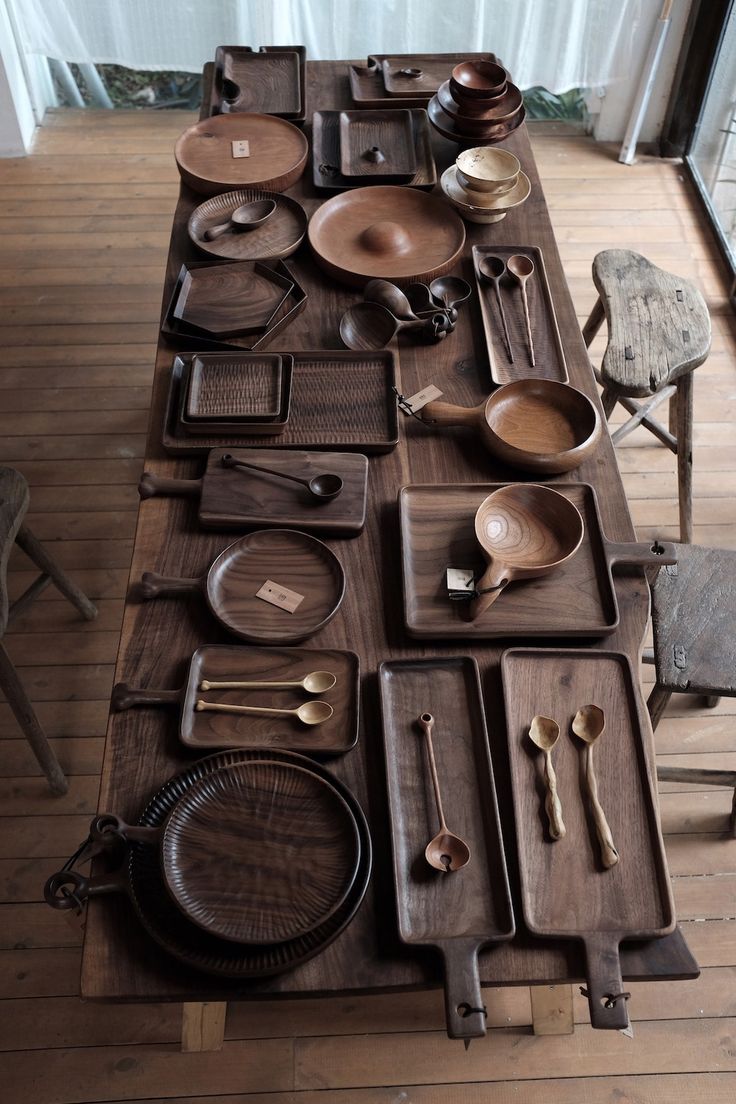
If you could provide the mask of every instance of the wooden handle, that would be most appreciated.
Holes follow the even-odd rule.
[[[97,815],[93,820],[90,827],[90,838],[94,841],[109,845],[110,841],[119,840],[129,843],[134,842],[154,846],[160,842],[163,832],[163,827],[148,827],[136,825],[130,825],[114,814],[103,813]]]
[[[478,966],[478,945],[473,940],[445,940],[440,946],[444,962],[445,984],[445,1003],[447,1032],[450,1038],[467,1040],[486,1036],[486,1018],[482,995]]]
[[[437,812],[441,830],[448,831],[444,815],[439,781],[433,747],[432,732],[434,725],[434,719],[431,714],[423,713],[418,719],[418,723],[423,731],[426,742],[428,759],[433,787]]]
[[[191,579],[176,577],[167,577],[154,572],[146,572],[142,575],[141,584],[141,594],[146,601],[163,596],[173,596],[201,589],[201,580],[197,578]]]
[[[208,228],[203,235],[205,241],[213,241],[220,237],[231,229],[231,222],[221,224]]]
[[[494,285],[498,306],[503,328],[508,358],[511,363],[514,363],[513,351],[504,308],[499,286],[498,280],[494,280]]]
[[[303,681],[217,681],[203,680],[200,684],[200,689],[204,691],[230,689],[258,689],[271,688],[275,689],[298,688],[303,686]]]
[[[592,746],[587,746],[584,750],[586,781],[589,796],[601,853],[601,861],[607,869],[617,864],[619,860],[619,856],[613,841],[612,834],[598,797],[597,781],[594,769]]]
[[[147,471],[142,474],[138,487],[138,492],[141,499],[146,499],[160,494],[165,495],[186,495],[195,496],[200,494],[202,485],[202,479],[178,479],[164,477]]]
[[[611,931],[587,934],[584,939],[588,996],[591,1025],[597,1029],[620,1030],[625,1029],[629,1023],[627,1007],[627,1001],[624,996],[619,953],[619,936]]]
[[[52,908],[63,911],[77,908],[91,897],[114,893],[129,893],[129,887],[125,864],[114,871],[97,875],[91,879],[77,870],[64,870],[51,875],[47,880],[44,887],[44,897],[47,904]]]
[[[471,621],[475,620],[487,611],[498,598],[511,580],[508,576],[508,566],[503,562],[490,560],[481,578],[476,585],[478,596],[471,601],[469,611]]]
[[[161,690],[134,688],[125,683],[118,683],[113,688],[111,699],[111,710],[115,712],[123,711],[136,706],[158,706],[179,705],[181,701],[182,691],[178,690]]]
[[[472,426],[476,424],[479,408],[469,408],[456,406],[448,403],[434,401],[427,404],[420,412],[420,416],[426,424],[441,426]]]
[[[604,552],[610,567],[619,564],[628,564],[646,566],[654,565],[656,566],[677,564],[677,553],[676,546],[670,542],[655,541],[651,544],[640,542],[615,542],[603,537]]]
[[[566,834],[566,829],[562,817],[562,807],[558,795],[556,774],[552,765],[551,751],[546,751],[544,771],[547,790],[545,802],[545,807],[549,820],[549,829],[551,837],[556,840],[563,838]]]
[[[527,337],[529,352],[529,357],[531,366],[535,366],[535,355],[531,327],[530,317],[527,294],[525,284],[521,283],[521,288]]]
[[[241,706],[209,702],[200,699],[196,701],[195,709],[199,712],[204,711],[234,714],[271,714],[294,715],[297,710],[289,709],[280,709],[269,707]]]

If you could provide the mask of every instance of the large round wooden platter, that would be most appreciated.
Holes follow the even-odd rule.
[[[276,116],[238,112],[210,117],[191,126],[180,135],[175,146],[175,157],[181,177],[193,190],[206,195],[214,195],[223,191],[251,186],[278,192],[286,190],[300,178],[307,163],[308,143],[303,133],[294,125]]]
[[[425,282],[450,270],[460,257],[465,241],[465,230],[461,219],[444,200],[433,195],[397,186],[372,186],[342,193],[326,201],[311,218],[308,231],[309,241],[320,265],[331,275],[355,286],[362,286],[373,278],[384,278],[398,283]]]

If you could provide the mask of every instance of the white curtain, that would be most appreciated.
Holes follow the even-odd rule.
[[[115,63],[137,69],[199,71],[220,44],[250,45],[302,43],[312,59],[350,58],[360,60],[370,53],[494,51],[505,63],[522,89],[539,84],[556,93],[575,87],[604,87],[631,74],[632,62],[643,55],[662,0],[6,0],[13,7],[24,50],[69,62]]]

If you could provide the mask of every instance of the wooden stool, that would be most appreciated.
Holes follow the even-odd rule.
[[[53,793],[62,794],[68,790],[68,783],[40,725],[30,702],[2,642],[7,625],[16,616],[27,609],[52,581],[86,619],[91,620],[97,616],[97,608],[54,562],[28,528],[22,522],[30,503],[29,489],[26,480],[18,471],[10,468],[0,468],[0,686],[48,781]],[[7,585],[7,564],[14,544],[18,545],[34,563],[43,572],[14,603],[10,603]]]
[[[647,702],[653,729],[657,726],[673,692],[706,695],[706,705],[715,706],[721,696],[736,696],[736,589],[736,552],[683,544],[678,550],[678,564],[662,567],[652,585],[652,607],[654,647],[650,653],[645,652],[644,659],[655,664],[656,682]],[[734,800],[730,821],[731,831],[736,836],[736,771],[658,767],[657,776],[660,781],[691,782],[708,785],[734,786]]]
[[[710,317],[703,297],[692,283],[659,269],[638,253],[626,250],[606,250],[596,255],[592,268],[593,281],[600,295],[582,332],[588,348],[606,317],[609,341],[596,377],[603,388],[602,403],[607,419],[619,401],[632,417],[611,435],[615,445],[641,423],[677,455],[680,527],[680,540],[689,544],[692,540],[692,446],[693,394],[692,371],[706,360],[710,349],[711,333]],[[670,399],[669,430],[651,416],[653,409]],[[647,399],[641,404],[633,401],[636,397]]]

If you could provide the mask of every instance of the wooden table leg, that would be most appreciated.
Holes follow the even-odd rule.
[[[574,1033],[573,998],[572,985],[546,985],[530,987],[533,1027],[535,1035],[558,1035]]]
[[[218,1051],[223,1047],[227,1002],[191,1002],[182,1004],[182,1023],[181,1050],[186,1053]]]
[[[666,689],[661,684],[657,683],[650,692],[647,702],[647,707],[650,715],[652,730],[655,731],[660,720],[672,695],[672,691]]]
[[[600,296],[599,296],[582,331],[583,337],[586,347],[589,347],[599,330],[604,320],[605,316],[604,308]]]

